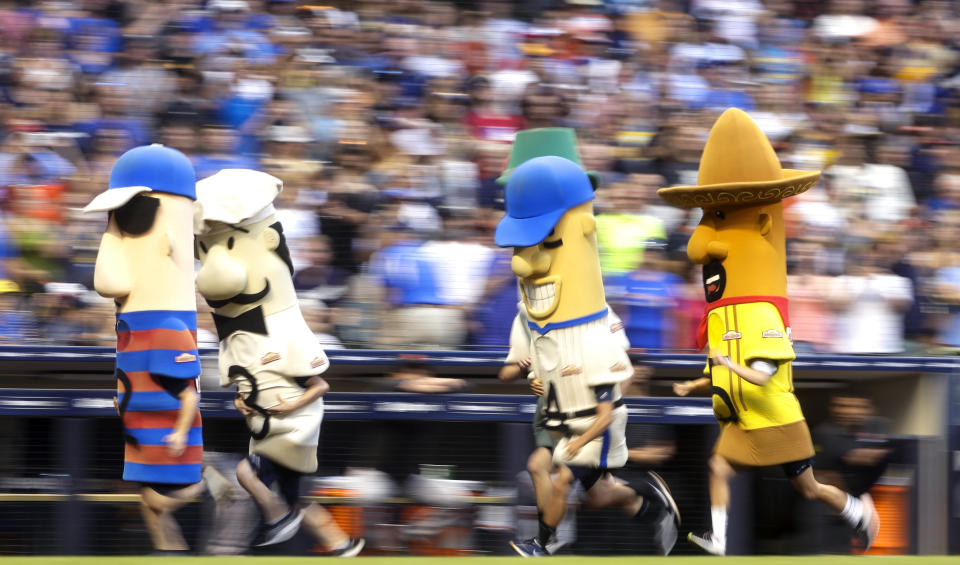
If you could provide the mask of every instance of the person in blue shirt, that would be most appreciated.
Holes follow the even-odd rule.
[[[609,302],[620,315],[631,347],[647,349],[662,349],[672,347],[677,342],[674,338],[676,327],[674,315],[683,284],[683,278],[665,269],[664,242],[654,241],[647,244],[642,263],[638,268],[628,273],[607,278],[605,286]]]
[[[517,305],[520,300],[515,276],[510,268],[512,252],[496,252],[490,259],[486,275],[486,285],[484,294],[474,307],[470,319],[470,332],[468,341],[471,346],[485,347],[502,346],[506,344],[505,336],[509,335],[517,309]]]
[[[424,242],[408,225],[388,227],[392,240],[371,259],[371,273],[386,292],[388,307],[380,332],[385,346],[402,346],[406,348],[434,349],[456,347],[463,344],[466,333],[466,324],[462,309],[448,303],[441,291],[439,276],[440,262],[424,250]]]
[[[238,139],[235,131],[212,120],[202,127],[201,132],[202,142],[200,147],[206,151],[204,154],[191,156],[199,180],[210,176],[223,169],[233,168],[242,169],[258,169],[258,162],[253,158],[237,154],[235,150],[238,144]]]

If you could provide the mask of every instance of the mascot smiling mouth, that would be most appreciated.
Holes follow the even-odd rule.
[[[716,301],[722,297],[725,288],[726,278],[726,273],[721,261],[714,259],[703,266],[702,273],[705,298],[708,303]]]

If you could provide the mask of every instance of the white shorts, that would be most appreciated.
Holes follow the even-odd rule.
[[[589,429],[595,420],[595,416],[566,420],[568,431],[556,443],[553,454],[553,463],[594,468],[617,468],[622,467],[627,463],[628,451],[625,435],[628,413],[626,406],[620,406],[612,411],[612,422],[605,432],[585,445],[575,456],[569,457],[566,453],[566,446]]]

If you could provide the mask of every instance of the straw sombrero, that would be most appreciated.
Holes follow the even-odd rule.
[[[783,169],[769,141],[754,121],[745,112],[731,107],[722,114],[711,130],[701,158],[697,186],[680,186],[660,189],[657,194],[670,205],[683,208],[752,205],[774,202],[802,193],[816,184],[822,172]]]

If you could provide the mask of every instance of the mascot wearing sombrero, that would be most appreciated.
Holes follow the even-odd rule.
[[[710,490],[713,530],[701,536],[690,533],[689,540],[710,553],[722,555],[726,553],[726,519],[729,500],[729,481],[738,468],[780,465],[796,489],[806,498],[820,500],[838,512],[862,537],[868,548],[878,533],[879,521],[869,494],[856,498],[832,486],[816,482],[812,469],[814,450],[810,434],[793,387],[792,361],[795,357],[790,339],[786,282],[786,268],[783,199],[804,192],[816,184],[821,172],[782,169],[773,148],[754,121],[741,110],[731,109],[723,113],[712,128],[701,158],[698,185],[663,188],[657,193],[671,205],[684,208],[703,207],[703,217],[688,242],[687,254],[694,263],[703,264],[703,282],[707,304],[698,337],[700,347],[709,346],[705,378],[675,386],[679,394],[686,394],[698,384],[711,387],[714,412],[722,428],[710,462]]]
[[[518,278],[522,301],[512,329],[507,363],[518,365],[543,382],[543,413],[534,416],[550,436],[537,429],[537,446],[551,450],[557,472],[552,485],[553,496],[543,496],[551,485],[535,485],[540,513],[540,533],[533,539],[511,542],[513,549],[523,556],[549,555],[548,547],[567,506],[565,494],[576,477],[588,494],[596,486],[603,490],[611,479],[607,471],[624,466],[628,456],[625,434],[628,413],[622,402],[619,383],[633,376],[633,367],[625,349],[629,347],[619,322],[606,305],[599,261],[595,218],[593,214],[594,181],[580,166],[573,129],[553,128],[518,132],[505,178],[505,216],[496,228],[496,245],[515,248],[511,266]],[[664,554],[669,553],[676,539],[680,516],[665,484],[657,478],[645,485],[641,497],[630,488],[610,489],[605,506],[616,506],[629,515],[657,521],[657,542]]]
[[[125,441],[123,480],[141,483],[143,514],[157,551],[186,551],[188,548],[171,513],[203,491],[201,463],[203,447],[197,381],[201,371],[196,342],[196,302],[193,281],[193,201],[195,197],[195,172],[189,159],[177,150],[160,145],[137,147],[121,155],[111,172],[108,190],[96,197],[83,211],[109,213],[107,227],[100,244],[95,266],[94,284],[98,294],[115,300],[117,307],[117,349],[115,374],[117,378],[117,409],[122,419]]]

